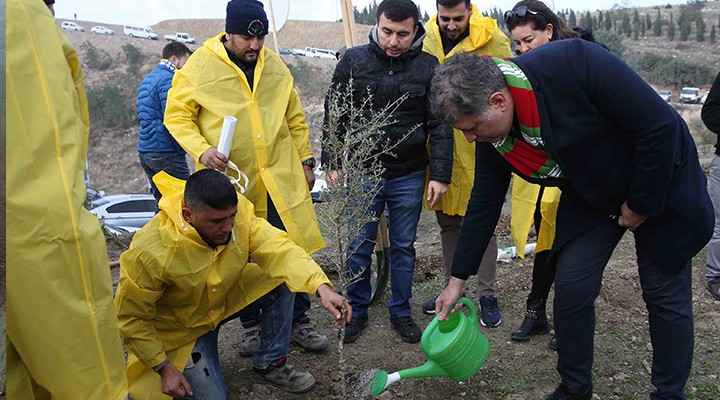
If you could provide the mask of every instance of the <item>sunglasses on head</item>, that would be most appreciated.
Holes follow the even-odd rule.
[[[544,15],[537,11],[533,11],[529,9],[525,6],[520,6],[512,10],[505,12],[504,16],[504,20],[507,26],[509,24],[516,18],[520,20],[524,19],[528,13],[535,15],[539,14]]]

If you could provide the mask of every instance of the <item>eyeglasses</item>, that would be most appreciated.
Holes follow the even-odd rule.
[[[506,25],[510,24],[514,18],[521,20],[525,18],[528,12],[533,15],[538,15],[544,16],[541,12],[531,10],[526,6],[520,6],[515,9],[511,10],[504,13],[504,20]]]

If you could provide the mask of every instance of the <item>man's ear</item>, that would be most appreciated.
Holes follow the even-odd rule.
[[[191,210],[187,207],[183,207],[182,209],[182,213],[183,219],[187,222],[191,224],[193,223],[193,215],[192,210]]]
[[[509,100],[508,96],[510,96],[509,91],[504,91],[500,92],[495,92],[490,95],[489,99],[489,103],[491,107],[495,107],[504,112],[507,110],[509,104]]]

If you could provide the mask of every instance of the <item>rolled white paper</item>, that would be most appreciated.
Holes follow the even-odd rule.
[[[218,150],[222,153],[227,157],[229,157],[236,125],[237,119],[231,116],[225,116],[224,119],[219,141],[218,146]]]

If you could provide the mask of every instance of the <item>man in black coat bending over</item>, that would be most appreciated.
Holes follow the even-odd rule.
[[[554,316],[561,384],[548,399],[591,399],[595,313],[594,302],[599,293],[603,272],[616,246],[628,229],[634,232],[640,284],[648,312],[653,355],[651,381],[656,389],[650,399],[685,399],[684,387],[691,369],[693,353],[693,321],[691,279],[691,259],[708,241],[712,232],[712,207],[693,139],[684,120],[622,61],[596,44],[574,38],[550,43],[509,61],[457,55],[436,70],[430,100],[439,116],[464,133],[468,141],[477,141],[475,182],[454,260],[450,282],[437,300],[436,311],[443,320],[461,294],[465,279],[475,271],[496,224],[512,172],[533,183],[562,188],[557,217],[556,237],[550,257],[558,257],[555,281]]]

